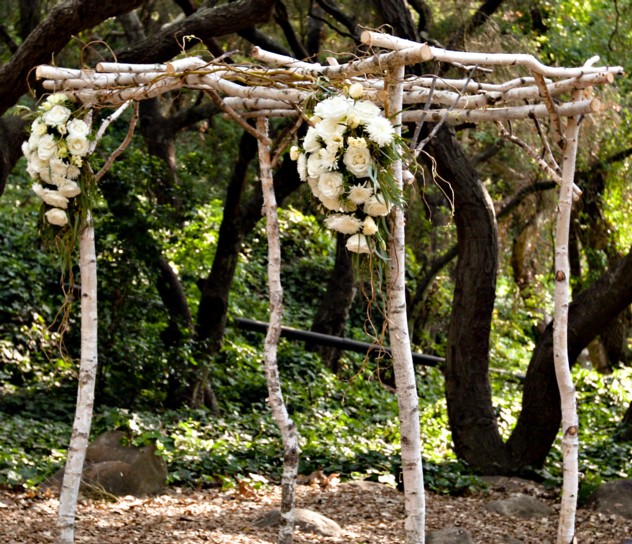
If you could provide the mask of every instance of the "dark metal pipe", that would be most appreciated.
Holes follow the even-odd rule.
[[[292,340],[309,341],[343,350],[347,350],[365,354],[371,353],[375,356],[380,356],[386,354],[390,356],[391,352],[390,347],[384,347],[374,344],[339,337],[310,331],[305,331],[288,327],[282,327],[281,332],[281,336]],[[243,318],[234,318],[232,322],[240,328],[256,332],[267,333],[268,324],[264,322]],[[445,362],[445,358],[423,354],[412,352],[413,363],[426,366],[442,366]]]

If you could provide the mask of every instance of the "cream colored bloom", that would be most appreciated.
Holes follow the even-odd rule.
[[[345,124],[336,119],[332,119],[328,118],[323,120],[314,127],[317,133],[323,141],[325,146],[328,146],[336,141],[341,142],[344,132],[347,128]]]
[[[303,147],[306,153],[313,153],[318,151],[322,147],[320,142],[318,133],[314,127],[309,127],[304,138],[303,143]]]
[[[347,239],[346,246],[347,250],[357,253],[363,253],[368,254],[372,252],[372,250],[368,242],[366,237],[362,234],[354,234]]]
[[[66,139],[66,143],[69,151],[71,155],[84,156],[88,153],[89,149],[89,142],[86,136],[81,134],[71,133]]]
[[[80,170],[79,167],[78,167],[73,164],[72,164],[68,166],[68,168],[66,176],[68,179],[73,180],[77,178],[80,174]]]
[[[346,151],[343,157],[343,161],[348,171],[358,178],[364,178],[369,176],[369,167],[374,163],[370,152],[368,148],[358,147],[349,147]]]
[[[356,204],[364,204],[373,194],[373,190],[371,187],[367,187],[366,184],[358,184],[350,187],[348,195],[348,200]]]
[[[371,236],[377,233],[378,227],[374,220],[372,216],[368,216],[363,220],[362,231],[363,235]]]
[[[350,110],[353,104],[353,101],[341,95],[336,95],[319,102],[314,109],[314,113],[323,119],[329,119],[340,120],[346,117]]]
[[[73,181],[68,180],[58,188],[58,192],[62,195],[68,198],[72,198],[75,197],[81,193],[81,190],[77,183]]]
[[[65,124],[69,118],[71,114],[71,110],[64,106],[59,104],[56,104],[42,115],[42,120],[46,125],[53,126],[57,127]]]
[[[60,194],[57,190],[53,190],[47,189],[43,187],[39,184],[33,184],[33,191],[47,204],[54,207],[66,209],[68,205],[68,198]]]
[[[360,98],[362,96],[363,92],[363,87],[361,83],[357,82],[352,84],[349,88],[348,92],[350,97],[356,99]]]
[[[31,128],[31,133],[32,135],[41,136],[47,133],[48,129],[47,125],[39,119],[37,119],[32,123]]]
[[[359,231],[362,225],[362,221],[355,217],[345,214],[332,214],[325,219],[325,224],[332,230],[345,234],[354,234]]]
[[[376,217],[377,216],[387,216],[391,209],[391,204],[386,201],[382,194],[378,193],[369,198],[364,205],[364,210],[368,215]]]
[[[349,147],[357,147],[364,148],[368,147],[368,144],[365,138],[361,137],[355,137],[351,136],[347,138],[347,143]]]
[[[66,213],[64,210],[57,208],[53,208],[49,210],[44,214],[48,222],[54,225],[62,227],[68,224],[68,218]]]
[[[320,158],[319,153],[311,153],[307,159],[307,170],[308,176],[313,177],[318,177],[325,172]]]
[[[297,161],[299,157],[300,153],[300,148],[295,145],[290,147],[290,156],[291,160]]]
[[[57,155],[58,149],[57,143],[53,137],[53,136],[49,134],[44,134],[39,140],[37,147],[37,155],[41,161],[48,161]]]
[[[394,137],[395,131],[390,121],[383,117],[377,117],[365,123],[365,128],[371,141],[375,142],[378,146],[382,147],[391,143],[392,143]]]
[[[300,153],[297,159],[297,170],[300,178],[303,182],[307,180],[308,175],[307,170],[307,158],[304,153]]]
[[[321,174],[319,178],[318,186],[321,196],[328,198],[335,198],[339,200],[344,190],[343,181],[343,176],[338,172],[326,172]]]
[[[321,194],[318,198],[325,208],[331,211],[343,211],[342,205],[339,197],[328,197]]]
[[[337,149],[335,148],[324,148],[319,151],[319,156],[323,170],[327,171],[336,170],[338,169],[337,153]]]
[[[67,130],[69,135],[72,134],[84,136],[88,135],[90,131],[88,124],[84,121],[80,119],[72,119],[66,124]]]

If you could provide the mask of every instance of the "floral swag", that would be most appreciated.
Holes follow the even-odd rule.
[[[325,225],[334,231],[348,235],[346,246],[348,250],[357,253],[374,254],[386,260],[386,241],[388,237],[386,218],[393,206],[402,206],[404,202],[403,194],[391,171],[391,166],[401,155],[400,139],[389,120],[385,117],[379,106],[368,100],[361,100],[364,90],[360,83],[353,83],[348,90],[348,96],[338,94],[324,99],[316,105],[301,147],[293,146],[290,152],[292,159],[297,161],[297,168],[301,180],[307,182],[313,194],[327,212]]]
[[[27,159],[27,171],[33,180],[33,190],[44,203],[46,210],[44,215],[48,223],[64,228],[69,222],[69,213],[75,210],[77,205],[73,200],[83,192],[78,182],[82,171],[85,156],[90,152],[90,126],[71,109],[71,104],[66,95],[59,93],[49,96],[36,112],[36,117],[31,126],[30,138],[22,144],[22,150]]]

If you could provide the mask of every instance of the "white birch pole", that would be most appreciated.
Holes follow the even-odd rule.
[[[391,223],[391,235],[388,244],[387,293],[387,316],[398,403],[401,441],[401,456],[405,501],[405,544],[425,544],[425,500],[421,448],[419,413],[419,406],[407,318],[405,292],[405,221],[403,208],[394,207]],[[396,115],[391,118],[397,132],[401,134],[402,84],[405,68],[401,66],[389,72],[388,98],[389,116]],[[394,176],[401,191],[403,186],[402,177],[402,160],[397,160],[392,167]]]
[[[578,420],[575,390],[570,370],[567,342],[568,329],[569,285],[570,268],[569,261],[569,236],[573,189],[579,133],[580,117],[572,117],[568,119],[565,131],[566,142],[563,155],[562,176],[557,218],[555,252],[555,295],[553,335],[554,366],[561,400],[562,431],[563,481],[557,544],[571,544],[575,539],[575,522],[578,492],[578,450],[579,446],[578,431]]]
[[[282,326],[283,294],[280,275],[281,263],[281,252],[276,200],[274,190],[269,146],[261,138],[258,142],[261,181],[266,219],[266,227],[268,243],[268,278],[270,305],[269,325],[264,344],[264,361],[268,390],[268,401],[274,418],[282,437],[284,455],[282,481],[281,519],[278,540],[278,544],[292,544],[295,522],[295,489],[300,451],[296,426],[289,416],[283,397],[277,363],[277,349]],[[267,138],[268,132],[268,120],[260,117],[257,121],[257,131]]]
[[[79,249],[80,255],[79,259],[81,284],[81,353],[76,410],[61,490],[58,516],[59,544],[74,544],[75,517],[77,501],[90,431],[93,411],[95,386],[98,360],[97,355],[97,272],[93,222],[89,212],[80,231]]]

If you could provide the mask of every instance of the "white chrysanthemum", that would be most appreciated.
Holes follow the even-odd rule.
[[[378,193],[369,198],[364,205],[364,210],[368,215],[376,217],[377,216],[387,216],[391,209],[391,204],[386,201],[382,194]]]
[[[373,190],[371,187],[367,187],[366,184],[358,184],[350,187],[348,194],[348,200],[358,205],[363,204],[373,195]]]
[[[72,164],[68,166],[68,168],[66,176],[68,179],[73,180],[79,177],[81,171],[80,171],[79,167],[78,167],[73,164]]]
[[[374,103],[368,100],[363,100],[361,101],[356,101],[353,107],[352,112],[360,121],[361,123],[365,123],[372,119],[379,117],[381,114],[381,109]]]
[[[348,93],[351,98],[357,99],[361,97],[363,93],[364,89],[362,84],[358,82],[352,84],[349,88]]]
[[[65,124],[69,119],[71,114],[71,110],[61,104],[57,104],[47,111],[42,115],[42,119],[45,124],[49,126],[53,126],[58,127]]]
[[[358,178],[364,178],[369,176],[369,169],[373,162],[371,154],[368,148],[358,147],[349,147],[346,151],[343,157],[343,161],[348,171]]]
[[[80,156],[84,156],[88,153],[89,149],[89,142],[86,136],[74,133],[69,135],[66,139],[66,143],[69,151],[71,155]]]
[[[88,124],[84,121],[80,119],[72,119],[66,124],[67,130],[69,135],[72,134],[83,136],[87,136],[90,131]]]
[[[332,230],[345,234],[354,234],[359,231],[362,225],[362,221],[355,217],[345,214],[332,214],[325,219],[325,224]]]
[[[318,153],[313,153],[308,156],[307,161],[307,170],[308,176],[313,177],[318,177],[325,172],[323,167],[322,162]]]
[[[364,253],[368,254],[372,252],[371,248],[369,244],[365,235],[361,234],[354,234],[347,239],[346,246],[347,250],[357,253]]]
[[[68,166],[64,161],[60,159],[55,157],[50,160],[49,165],[50,171],[53,176],[57,175],[61,176],[66,177],[68,172]]]
[[[335,148],[324,148],[319,151],[319,156],[321,163],[322,168],[326,171],[338,170],[337,149]]]
[[[318,151],[322,146],[320,142],[318,133],[314,127],[309,127],[304,138],[303,143],[303,147],[306,153],[314,153]]]
[[[48,222],[54,225],[62,227],[68,224],[68,218],[66,213],[64,210],[57,208],[53,208],[45,213],[45,216]]]
[[[363,220],[362,231],[363,235],[371,236],[377,233],[378,227],[374,220],[372,216],[368,216]]]
[[[71,198],[75,197],[81,193],[81,189],[75,181],[66,180],[66,182],[59,187],[58,191],[61,195],[66,197]]]
[[[46,135],[41,136],[37,145],[37,155],[40,160],[44,161],[48,161],[57,155],[58,149],[58,145],[53,136],[49,134],[44,134]]]
[[[307,158],[304,153],[300,153],[297,159],[297,170],[300,178],[303,182],[307,180],[308,175],[307,170]]]
[[[376,143],[380,148],[393,142],[395,131],[389,120],[383,117],[377,117],[365,123],[365,128],[369,136],[370,140]]]
[[[326,198],[337,198],[339,200],[344,190],[342,173],[337,172],[326,172],[321,174],[319,178],[318,187],[320,194]]]
[[[341,95],[336,95],[319,102],[314,109],[314,113],[323,119],[329,119],[340,120],[346,117],[350,110],[353,104],[353,101]]]

